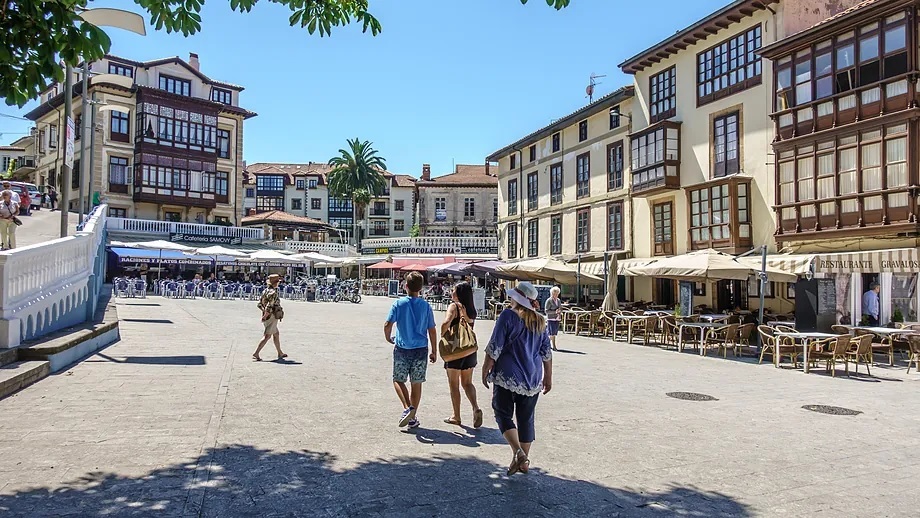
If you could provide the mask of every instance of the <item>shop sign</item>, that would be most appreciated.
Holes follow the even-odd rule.
[[[445,256],[467,254],[486,254],[497,255],[498,251],[497,247],[480,246],[478,247],[366,247],[362,248],[362,253],[372,255],[391,255],[396,254],[419,255],[440,255]]]
[[[435,212],[435,221],[438,222],[445,222],[447,219],[447,213],[446,209],[436,209]]]
[[[238,245],[242,244],[242,237],[220,236],[215,236],[194,234],[182,233],[170,233],[170,242],[202,243],[217,245]]]

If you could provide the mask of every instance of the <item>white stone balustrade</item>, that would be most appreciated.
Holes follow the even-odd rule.
[[[232,227],[219,225],[175,222],[111,217],[107,221],[107,229],[111,231],[131,233],[157,235],[180,234],[225,237],[238,237],[244,240],[257,241],[265,239],[263,229],[259,227]]]
[[[441,253],[452,250],[458,253],[472,253],[483,254],[497,252],[498,242],[497,237],[399,237],[393,238],[363,239],[362,244],[362,250],[366,253],[375,250],[396,250],[400,249],[405,253],[426,253],[426,251],[437,251],[433,253]]]
[[[356,248],[350,245],[326,242],[287,241],[283,243],[284,249],[299,253],[314,252],[334,257],[353,257],[358,255]]]
[[[104,248],[107,205],[100,205],[75,235],[0,253],[0,348],[16,347],[24,341],[85,321],[91,316],[101,287],[105,261]]]

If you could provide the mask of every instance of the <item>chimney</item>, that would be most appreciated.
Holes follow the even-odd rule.
[[[490,176],[490,164],[487,160],[485,163],[485,172],[486,176]]]
[[[430,164],[423,164],[422,173],[421,179],[424,181],[430,181],[431,179],[431,168]]]
[[[190,51],[189,56],[189,65],[197,71],[200,71],[200,65],[198,55],[197,53],[191,53]]]

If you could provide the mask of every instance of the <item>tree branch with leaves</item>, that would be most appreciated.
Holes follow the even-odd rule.
[[[64,74],[60,60],[75,66],[82,60],[98,60],[110,51],[111,41],[104,31],[82,20],[78,14],[87,8],[87,0],[4,0],[0,12],[0,96],[4,97],[8,105],[22,106],[54,82],[63,82]],[[265,0],[286,6],[292,11],[287,23],[306,29],[310,35],[318,33],[321,37],[332,35],[332,29],[358,23],[362,31],[377,36],[382,30],[381,24],[369,11],[369,0]],[[188,36],[199,32],[202,27],[201,10],[205,0],[133,0],[149,15],[151,25],[157,29]],[[243,13],[249,13],[259,0],[228,0],[232,10]],[[545,0],[548,5],[558,10],[568,6],[570,0]],[[529,0],[520,0],[523,5]]]

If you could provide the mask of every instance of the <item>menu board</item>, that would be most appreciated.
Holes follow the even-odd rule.
[[[818,283],[817,298],[817,307],[819,315],[836,315],[837,301],[835,279],[817,279]]]

